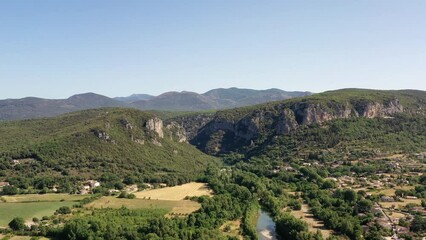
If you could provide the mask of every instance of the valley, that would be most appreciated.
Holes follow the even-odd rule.
[[[159,113],[119,108],[106,108],[80,111],[51,118],[0,123],[0,164],[0,177],[2,200],[0,214],[14,208],[2,207],[8,204],[42,204],[51,202],[50,217],[32,227],[12,230],[3,228],[4,233],[39,236],[60,239],[258,239],[259,235],[256,224],[260,210],[272,217],[279,239],[317,240],[351,239],[355,240],[398,239],[420,239],[425,237],[426,195],[426,93],[417,90],[387,91],[355,89],[344,89],[246,107],[210,112]],[[6,226],[14,216],[27,220],[40,213],[25,211],[27,215],[11,216],[1,224]]]

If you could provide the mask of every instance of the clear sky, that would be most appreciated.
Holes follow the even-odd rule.
[[[426,90],[426,0],[293,0],[289,1],[283,0],[145,0],[75,0],[69,1],[47,0],[0,0],[0,99],[33,96],[52,98],[63,98],[77,93],[94,92],[112,97],[139,93],[158,94],[169,90],[202,92],[217,87],[239,87],[259,89],[276,88],[287,90],[306,90],[315,92],[350,87],[384,89],[404,89],[409,88]]]

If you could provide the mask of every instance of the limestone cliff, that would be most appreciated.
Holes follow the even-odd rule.
[[[290,134],[302,125],[323,124],[332,120],[345,118],[362,117],[370,118],[383,117],[390,117],[395,114],[404,112],[404,108],[396,97],[382,102],[360,99],[353,101],[334,102],[312,101],[300,101],[284,102],[257,108],[238,118],[226,117],[232,114],[232,110],[227,111],[226,114],[218,114],[202,127],[198,129],[197,133],[191,138],[191,142],[203,150],[211,153],[228,151],[220,146],[227,146],[228,150],[232,150],[235,146],[247,146],[253,143],[253,140],[265,135],[281,135]]]
[[[148,131],[153,132],[157,134],[159,138],[164,138],[163,125],[163,121],[160,119],[156,117],[151,119],[150,119],[146,122],[145,126]]]

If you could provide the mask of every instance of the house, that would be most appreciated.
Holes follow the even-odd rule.
[[[7,186],[11,185],[8,183],[10,182],[0,182],[0,188]]]
[[[397,230],[396,228],[398,234],[404,234],[409,233],[409,229],[407,227],[397,226]]]
[[[395,201],[393,197],[385,196],[383,196],[380,198],[382,202],[394,202]]]
[[[90,187],[90,188],[94,189],[92,188],[98,187],[100,186],[100,182],[99,182],[95,180],[88,180],[87,183]]]
[[[109,194],[114,195],[112,194],[120,193],[120,191],[116,189],[110,189],[108,190]]]
[[[168,187],[167,186],[167,184],[163,183],[161,183],[159,184],[160,188]]]
[[[407,196],[404,198],[409,199],[417,199],[417,197],[415,196]]]
[[[136,192],[138,191],[138,187],[135,183],[134,185],[130,185],[126,187],[125,186],[125,191],[128,192]]]
[[[12,166],[14,166],[20,164],[20,161],[18,160],[12,160]]]

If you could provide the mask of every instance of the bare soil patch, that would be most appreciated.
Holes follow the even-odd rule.
[[[301,210],[297,211],[292,211],[291,213],[297,218],[303,219],[308,225],[309,229],[311,232],[315,232],[319,229],[324,238],[328,238],[331,234],[332,236],[332,231],[325,228],[323,222],[316,219],[314,217],[310,212],[309,207],[307,204],[302,204],[302,206]]]

